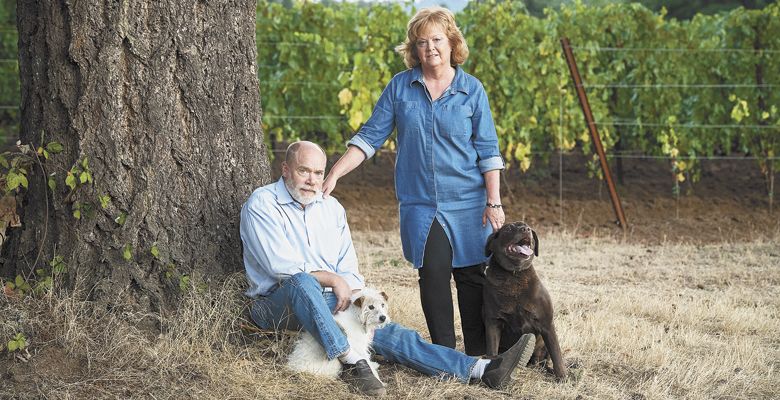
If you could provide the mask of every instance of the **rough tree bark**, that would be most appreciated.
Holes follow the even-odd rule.
[[[4,246],[4,276],[27,275],[58,255],[68,264],[68,282],[90,290],[90,297],[113,304],[132,302],[154,311],[163,307],[180,282],[168,279],[197,271],[207,278],[241,268],[241,245],[237,227],[240,206],[253,189],[269,180],[269,168],[262,136],[256,63],[255,0],[198,1],[194,0],[160,0],[149,2],[96,1],[66,2],[19,1],[17,10],[22,94],[21,142],[39,145],[58,140],[66,149],[45,162],[46,174],[56,173],[57,188],[52,192],[38,166],[31,173],[30,186],[21,208],[23,224]],[[71,193],[65,182],[68,171],[86,157],[94,180]],[[73,218],[73,204],[81,204],[82,218]],[[111,197],[105,210],[97,198],[103,194]],[[155,243],[160,255],[156,258],[150,252]],[[116,222],[125,213],[125,224]],[[133,259],[124,257],[128,247]]]

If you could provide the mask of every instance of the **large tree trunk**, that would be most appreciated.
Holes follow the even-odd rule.
[[[241,268],[241,246],[238,230],[239,208],[252,189],[269,181],[269,169],[260,124],[260,109],[256,64],[254,0],[199,1],[193,0],[160,0],[149,2],[102,1],[84,2],[18,1],[18,15],[22,111],[21,142],[38,145],[56,140],[66,149],[45,162],[46,174],[56,173],[56,190],[50,191],[38,166],[31,173],[30,186],[22,205],[22,225],[4,246],[3,276],[30,275],[33,268],[40,268],[58,255],[68,264],[68,281],[72,286],[77,281],[91,291],[92,298],[114,304],[132,301],[155,311],[166,304],[167,295],[179,289],[178,277],[196,272],[206,278]],[[71,193],[65,182],[68,171],[87,157],[93,179]],[[73,216],[73,204],[82,206],[80,220]],[[98,198],[103,194],[111,197],[104,210]],[[153,245],[160,253],[152,256]]]

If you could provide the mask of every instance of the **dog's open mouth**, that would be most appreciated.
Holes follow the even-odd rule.
[[[507,247],[506,251],[507,255],[512,257],[524,259],[528,258],[533,254],[533,250],[531,247],[531,238],[525,237],[518,242],[510,243]]]

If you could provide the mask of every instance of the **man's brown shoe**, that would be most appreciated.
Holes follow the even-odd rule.
[[[524,334],[510,349],[499,355],[486,366],[481,380],[489,387],[495,389],[502,389],[509,383],[511,374],[518,365],[525,366],[529,361],[533,353],[535,346],[535,334]]]
[[[385,395],[386,391],[383,384],[375,377],[368,363],[365,359],[361,359],[354,364],[343,364],[343,368],[341,372],[341,378],[360,393],[369,396],[381,396]]]

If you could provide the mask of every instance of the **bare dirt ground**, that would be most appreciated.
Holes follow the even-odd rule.
[[[747,241],[759,238],[769,239],[780,237],[780,205],[775,201],[774,212],[770,213],[764,180],[754,160],[702,160],[701,180],[695,184],[688,180],[680,185],[681,196],[673,196],[673,181],[666,161],[650,159],[624,159],[622,183],[618,184],[618,194],[628,222],[628,230],[620,229],[605,183],[588,175],[585,156],[575,154],[558,159],[554,154],[549,163],[536,162],[527,174],[511,167],[502,173],[502,200],[508,221],[524,220],[540,232],[568,232],[579,238],[594,236],[608,236],[634,243],[717,243],[725,241]],[[398,231],[398,208],[395,196],[393,170],[395,153],[381,152],[340,180],[334,193],[347,210],[352,231]],[[277,153],[272,165],[272,179],[279,179],[282,154]],[[2,200],[11,200],[11,205],[0,203],[0,207],[16,207],[12,197],[6,196]],[[329,165],[338,160],[335,155],[329,161]],[[0,225],[0,235],[6,227]],[[613,175],[618,179],[613,165]]]
[[[549,167],[543,167],[541,161],[534,165],[529,173],[523,174],[516,167],[505,174],[502,180],[502,195],[508,220],[523,220],[542,232],[564,231],[574,233],[574,237],[610,236],[636,243],[718,243],[777,237],[780,232],[780,210],[775,203],[774,212],[770,215],[764,181],[755,160],[703,160],[701,181],[692,185],[687,181],[681,184],[679,200],[673,194],[673,181],[667,162],[651,159],[624,159],[623,184],[618,184],[618,191],[629,226],[625,233],[615,224],[617,220],[605,184],[588,176],[584,157],[580,155],[564,156],[561,175],[557,155],[553,155]],[[369,161],[339,181],[334,194],[346,206],[352,230],[397,230],[398,220],[393,181],[393,155],[386,153]]]

